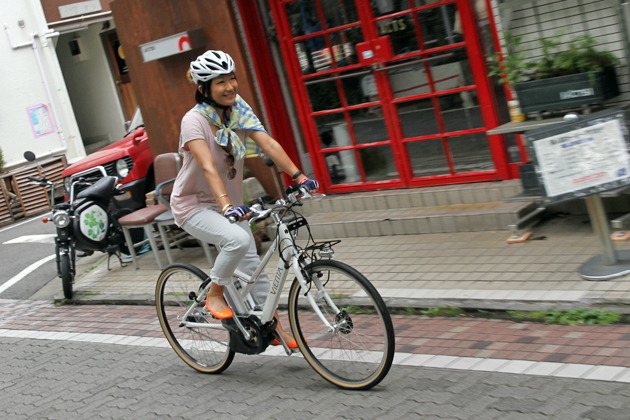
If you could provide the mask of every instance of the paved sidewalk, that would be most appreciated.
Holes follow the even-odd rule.
[[[607,281],[585,281],[578,274],[579,267],[590,258],[601,253],[601,247],[594,235],[587,216],[554,217],[533,229],[532,239],[520,244],[507,244],[508,231],[466,232],[447,234],[400,235],[384,237],[345,238],[335,248],[335,259],[347,263],[360,271],[374,284],[390,306],[405,307],[462,307],[505,310],[510,309],[531,310],[593,308],[630,312],[630,275]],[[150,304],[153,300],[155,282],[160,272],[152,253],[147,253],[139,257],[140,270],[135,270],[131,263],[122,269],[116,260],[111,260],[112,271],[107,271],[105,258],[78,278],[75,287],[77,303]],[[193,263],[209,274],[210,267],[200,247],[172,251],[176,261]],[[275,256],[267,267],[267,273],[273,272],[278,261]],[[629,242],[615,242],[617,249],[630,249]],[[165,254],[160,252],[166,264]]]

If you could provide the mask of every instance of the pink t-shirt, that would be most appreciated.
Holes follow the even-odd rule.
[[[234,160],[234,166],[237,175],[231,181],[226,177],[230,168],[225,160],[228,155],[215,140],[215,136],[212,132],[209,121],[199,113],[191,110],[182,119],[181,128],[183,148],[183,163],[175,181],[170,201],[175,223],[180,226],[194,213],[203,208],[211,208],[220,213],[221,209],[214,196],[206,179],[203,171],[186,145],[188,141],[200,139],[205,140],[213,156],[218,173],[224,185],[231,202],[235,207],[243,204],[243,166],[244,160]],[[234,130],[244,144],[252,130],[238,130]]]

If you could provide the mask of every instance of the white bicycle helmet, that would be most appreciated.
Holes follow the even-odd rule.
[[[233,59],[225,52],[214,50],[209,50],[200,56],[190,64],[190,72],[194,82],[198,84],[201,82],[206,82],[221,75],[231,73],[235,71],[235,65]]]

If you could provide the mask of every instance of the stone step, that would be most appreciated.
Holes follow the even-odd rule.
[[[507,230],[509,224],[515,223],[519,218],[532,211],[537,207],[536,203],[530,202],[493,202],[421,207],[415,207],[381,210],[347,211],[309,214],[308,220],[312,234],[316,241],[331,239],[351,237],[405,235],[431,233],[442,233]]]
[[[355,212],[395,209],[415,208],[460,205],[500,202],[522,192],[521,181],[517,179],[507,181],[474,183],[409,189],[351,193],[332,195],[320,200],[305,200],[301,212],[305,214]]]

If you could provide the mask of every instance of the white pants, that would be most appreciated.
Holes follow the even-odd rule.
[[[185,221],[181,228],[194,237],[207,243],[217,245],[221,248],[210,274],[212,281],[219,285],[229,285],[232,281],[232,276],[236,268],[248,275],[252,275],[260,263],[260,259],[257,254],[254,238],[247,221],[231,224],[228,219],[211,209],[205,208],[196,212]],[[263,304],[270,289],[269,281],[267,276],[263,271],[258,278],[250,293],[256,304]]]

